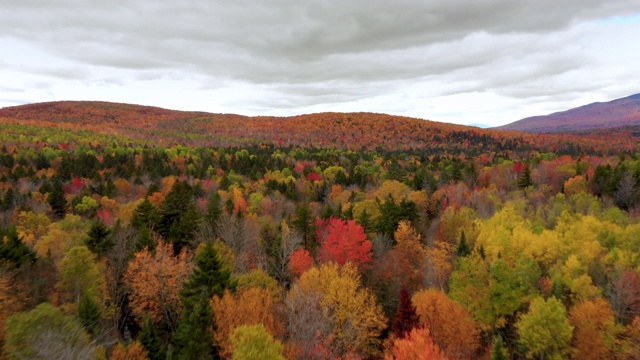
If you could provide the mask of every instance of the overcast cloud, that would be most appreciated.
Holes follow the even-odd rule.
[[[144,104],[184,110],[239,113],[249,115],[288,115],[324,111],[366,111],[390,113],[456,123],[499,125],[528,116],[558,111],[596,101],[606,101],[640,92],[640,1],[636,0],[466,0],[370,0],[364,1],[294,0],[216,1],[108,0],[0,0],[0,107],[35,102],[59,100],[99,100]]]

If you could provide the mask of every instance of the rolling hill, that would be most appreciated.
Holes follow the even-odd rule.
[[[499,153],[507,151],[528,151],[534,149],[572,154],[577,152],[596,153],[623,151],[634,151],[640,147],[640,139],[619,139],[591,133],[564,135],[545,134],[539,135],[520,132],[458,125],[413,118],[374,113],[319,113],[285,117],[249,116],[168,110],[156,107],[93,101],[59,101],[0,108],[0,124],[16,124],[40,127],[44,126],[65,129],[81,129],[98,133],[122,136],[132,139],[161,144],[182,144],[198,146],[257,146],[272,145],[278,147],[322,147],[354,150],[421,151],[425,155],[449,154],[468,155],[483,153]]]
[[[547,115],[530,117],[505,125],[496,128],[496,129],[522,131],[533,133],[553,133],[612,128],[640,125],[640,94],[635,94],[627,97],[606,102],[598,102],[568,110]]]

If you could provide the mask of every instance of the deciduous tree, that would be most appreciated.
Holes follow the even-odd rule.
[[[519,342],[526,350],[525,354],[528,359],[541,358],[553,360],[559,360],[567,358],[571,351],[570,344],[574,327],[571,326],[566,316],[566,310],[563,304],[554,297],[549,298],[551,299],[546,300],[539,298],[534,299],[531,303],[529,311],[521,316],[517,324],[517,330],[519,337]]]

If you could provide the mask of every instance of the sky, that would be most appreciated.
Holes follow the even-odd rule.
[[[96,100],[148,105],[172,109],[255,115],[286,116],[327,111],[388,113],[451,123],[496,126],[530,116],[546,114],[598,101],[608,101],[640,92],[640,0],[227,0],[106,0],[0,0],[0,107],[59,100]]]

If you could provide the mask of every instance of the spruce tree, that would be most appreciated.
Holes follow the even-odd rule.
[[[4,230],[0,229],[0,265],[6,264],[15,267],[19,267],[26,262],[33,263],[36,259],[36,255],[34,251],[30,249],[30,247],[23,242],[21,237],[18,234],[15,226],[10,226]]]
[[[101,315],[100,309],[93,299],[85,293],[81,297],[80,302],[78,306],[78,316],[82,325],[91,336],[95,336],[96,335]]]
[[[208,241],[198,252],[195,259],[196,265],[189,279],[185,284],[181,293],[181,298],[184,308],[180,324],[174,336],[174,343],[178,359],[191,359],[210,358],[216,353],[211,339],[210,329],[214,326],[210,300],[215,295],[221,297],[226,289],[235,290],[236,282],[231,279],[231,271],[223,265],[212,243]]]
[[[219,220],[223,210],[222,207],[221,198],[218,192],[214,191],[209,198],[207,207],[207,211],[205,219],[209,225],[215,228],[217,221]]]
[[[533,185],[530,168],[528,164],[526,164],[524,169],[517,181],[517,185],[520,189],[524,189],[528,187]]]
[[[138,340],[145,349],[146,350],[150,360],[165,360],[167,356],[166,355],[166,351],[156,329],[153,324],[149,318],[144,318],[142,328],[138,338]]]
[[[413,305],[407,289],[403,286],[400,292],[400,302],[392,327],[393,334],[398,338],[403,338],[414,328],[419,325],[419,320],[416,309]]]
[[[102,221],[96,220],[92,225],[88,233],[88,237],[85,241],[87,248],[92,252],[96,254],[103,254],[112,248],[115,244],[111,237],[111,232]]]
[[[302,235],[305,248],[310,249],[314,248],[316,244],[315,223],[315,219],[313,214],[307,203],[303,203],[296,209],[293,220],[291,222],[292,227]]]
[[[52,210],[55,215],[61,218],[65,215],[68,207],[68,203],[65,197],[61,182],[57,181],[52,185],[52,189],[47,198],[47,201]]]
[[[132,215],[131,220],[131,225],[135,228],[139,230],[143,227],[147,227],[151,229],[155,228],[159,220],[158,209],[149,201],[148,197],[145,197],[143,201],[137,206]]]
[[[466,238],[464,230],[462,230],[459,243],[458,244],[456,251],[456,255],[459,257],[465,257],[471,254],[471,249],[467,241],[466,242]]]
[[[137,252],[144,250],[146,247],[149,251],[154,252],[157,245],[153,239],[151,230],[147,227],[143,226],[138,233],[138,237],[135,244],[134,251]]]
[[[508,360],[509,358],[508,352],[505,346],[502,338],[500,335],[496,335],[493,340],[493,344],[491,354],[490,360]]]

